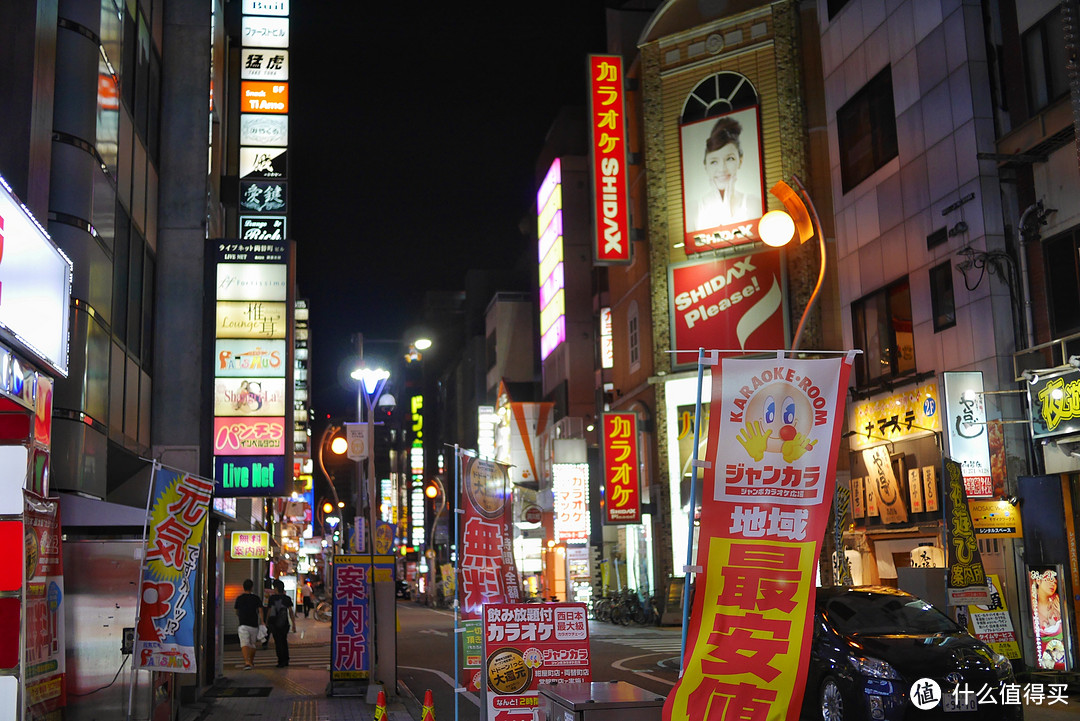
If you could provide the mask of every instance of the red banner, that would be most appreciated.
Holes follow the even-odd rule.
[[[632,412],[606,413],[602,415],[602,443],[604,463],[604,490],[605,524],[639,523],[641,519],[639,456],[636,422],[636,414]]]
[[[521,588],[514,559],[511,527],[513,505],[507,465],[494,461],[471,457],[462,460],[463,498],[462,506],[464,511],[461,527],[459,575],[461,612],[463,620],[480,619],[483,605],[494,603],[518,603],[521,599]],[[472,691],[479,688],[478,670],[466,669],[467,684]]]
[[[595,229],[594,252],[596,264],[630,263],[631,257],[626,162],[626,142],[622,58],[616,55],[590,55],[589,60],[591,121],[591,150]]]
[[[670,267],[672,347],[682,349],[715,348],[747,350],[784,347],[785,341],[779,253],[774,250],[735,258],[719,259]],[[676,353],[675,364],[684,365],[696,363],[696,352]]]
[[[26,704],[30,709],[29,717],[39,718],[66,705],[65,658],[65,616],[62,549],[58,499],[47,499],[25,492],[26,583],[24,660],[26,692]]]
[[[769,359],[726,359],[712,369],[713,396],[701,513],[697,563],[703,570],[698,574],[681,679],[668,697],[662,714],[665,721],[745,718],[796,721],[800,713],[812,626],[815,572],[833,495],[844,401],[851,365],[851,355],[844,359],[817,360]]]

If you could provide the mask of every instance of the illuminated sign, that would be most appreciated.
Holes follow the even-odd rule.
[[[284,302],[243,301],[219,301],[216,305],[216,338],[285,339],[287,310]]]
[[[277,179],[288,177],[287,149],[283,148],[240,148],[239,179]]]
[[[288,117],[279,115],[257,114],[249,114],[245,113],[240,115],[240,141],[242,145],[249,146],[284,147],[288,145]]]
[[[670,307],[672,336],[672,347],[681,349],[712,348],[754,350],[784,347],[783,296],[779,253],[771,251],[735,258],[717,259],[669,266]],[[676,353],[675,364],[684,366],[696,363],[696,352]]]
[[[641,507],[638,444],[636,414],[632,412],[604,413],[602,417],[602,449],[604,465],[605,524],[637,523],[641,521]]]
[[[494,459],[496,446],[495,435],[495,430],[500,418],[495,412],[493,406],[478,406],[478,455],[483,458]]]
[[[285,48],[289,47],[289,18],[272,17],[243,16],[241,26],[241,43],[244,47]]]
[[[602,307],[600,311],[600,348],[601,364],[602,368],[613,368],[614,364],[613,359],[614,355],[612,325],[612,313],[610,307]]]
[[[757,105],[680,126],[685,235],[684,248],[686,255],[759,241],[757,230],[765,205],[759,114]]]
[[[0,177],[0,287],[2,291],[0,306],[0,326],[26,351],[46,364],[60,376],[66,377],[68,373],[68,334],[72,263],[63,252],[56,247],[47,233],[25,206],[18,201],[5,181]]]
[[[280,81],[288,80],[289,74],[289,54],[287,50],[271,50],[259,48],[244,48],[241,53],[241,80],[257,80]]]
[[[290,257],[288,245],[283,241],[259,242],[248,242],[235,239],[216,240],[216,259],[218,263],[258,263],[262,264],[279,263],[286,263]]]
[[[260,81],[241,81],[241,111],[248,113],[287,113],[289,109],[288,96],[288,83],[284,82]]]
[[[274,300],[287,300],[287,265],[280,264],[218,263],[217,268],[217,299],[223,301]]]
[[[236,378],[217,378],[215,383],[214,406],[214,416],[232,416],[249,417],[284,416],[286,407],[285,388],[285,378]]]
[[[230,557],[234,559],[266,559],[269,555],[269,533],[262,531],[233,531],[231,534]]]
[[[552,463],[554,506],[554,535],[556,543],[588,543],[591,527],[589,512],[588,483],[589,473],[587,464],[569,463]]]
[[[214,422],[214,455],[246,456],[263,455],[283,455],[285,451],[285,423],[283,417],[273,418],[215,417]]]
[[[256,456],[244,457],[216,456],[215,461],[215,487],[214,496],[219,497],[267,496],[287,496],[285,489],[286,479],[284,458],[280,456]]]
[[[217,339],[215,346],[215,358],[214,371],[216,376],[223,377],[284,377],[283,363],[286,356],[286,341],[270,341],[227,339]]]
[[[538,229],[539,283],[541,290],[540,315],[541,349],[541,360],[545,359],[566,337],[561,197],[561,161],[556,157],[537,193]]]
[[[631,251],[627,190],[625,112],[622,63],[621,56],[589,55],[590,88],[590,112],[593,208],[595,226],[594,257],[597,264],[630,263]]]
[[[286,216],[273,215],[275,216],[240,216],[240,237],[246,241],[278,241],[286,239]]]
[[[1034,438],[1041,438],[1080,432],[1080,373],[1070,367],[1067,371],[1038,376],[1034,383],[1027,386],[1031,407],[1031,420],[1032,434]]]
[[[967,498],[988,498],[994,495],[990,459],[989,436],[983,393],[983,379],[981,371],[968,372],[944,372],[943,377],[943,389],[946,431],[949,442],[949,457],[960,464]]]
[[[858,432],[849,439],[850,450],[857,451],[877,445],[884,439],[895,442],[924,436],[941,430],[940,400],[936,382],[930,382],[899,392],[869,400],[850,403],[849,425],[851,429]]]
[[[284,17],[289,15],[289,0],[243,0],[242,15],[259,15],[280,16]]]
[[[242,211],[249,212],[274,212],[283,213],[287,211],[287,184],[283,181],[245,181],[240,181],[240,195],[239,204]]]

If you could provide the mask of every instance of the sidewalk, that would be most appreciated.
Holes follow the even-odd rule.
[[[297,617],[297,633],[290,635],[290,665],[285,668],[276,668],[276,657],[272,640],[268,649],[259,648],[256,655],[256,669],[243,671],[239,645],[226,645],[224,657],[224,674],[210,690],[195,702],[180,708],[179,721],[238,721],[244,718],[258,718],[262,721],[371,721],[374,717],[374,706],[361,697],[327,697],[330,625],[301,616]],[[393,689],[387,689],[387,721],[415,721],[407,708],[407,704],[418,710],[414,699],[397,695]]]

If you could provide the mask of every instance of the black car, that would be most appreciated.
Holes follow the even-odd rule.
[[[1005,719],[1011,721],[1023,719],[1022,705],[1002,702],[1002,686],[1016,683],[1009,659],[991,650],[930,604],[909,593],[881,586],[825,587],[817,589],[813,634],[802,712],[803,718],[836,721],[865,718],[875,721],[898,721],[916,718],[937,718],[951,721]],[[936,701],[927,678],[937,684]]]

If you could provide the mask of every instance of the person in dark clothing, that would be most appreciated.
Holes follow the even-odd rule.
[[[243,582],[244,592],[237,597],[234,604],[234,608],[237,614],[239,623],[238,634],[244,661],[244,670],[254,669],[255,646],[263,612],[262,603],[258,596],[252,594],[253,582],[250,578]]]
[[[285,593],[284,583],[277,579],[274,583],[275,593],[268,598],[265,614],[267,627],[273,637],[278,660],[278,668],[289,666],[288,634],[295,631],[295,616],[292,600]]]

